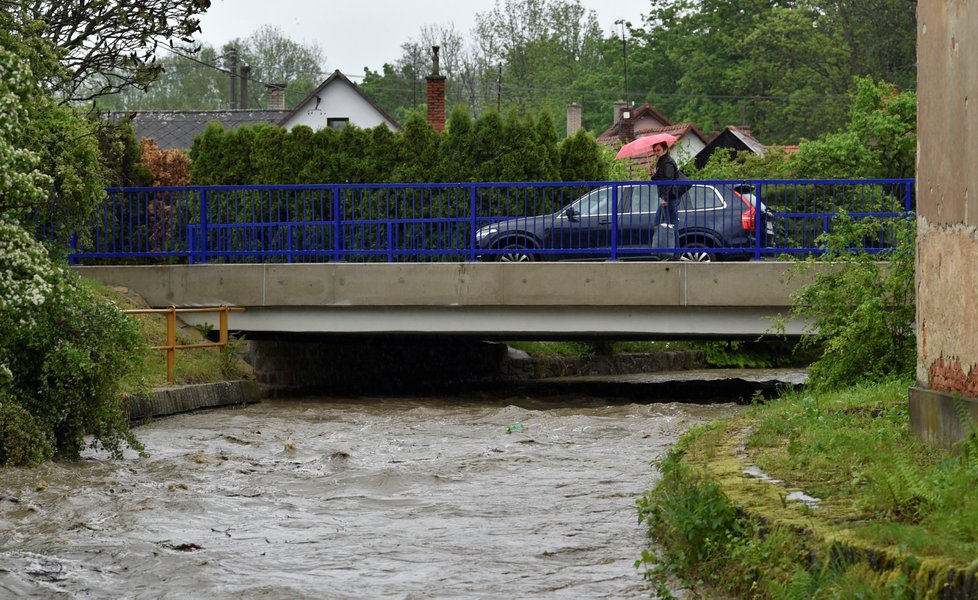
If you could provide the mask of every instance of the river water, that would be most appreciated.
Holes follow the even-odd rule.
[[[636,518],[635,501],[658,477],[650,461],[661,456],[688,426],[739,411],[734,404],[630,403],[569,394],[542,398],[475,393],[445,398],[313,398],[268,401],[246,407],[161,418],[136,430],[151,456],[115,461],[90,453],[83,462],[0,471],[0,598],[135,598],[649,598],[651,591],[633,564],[648,541]]]

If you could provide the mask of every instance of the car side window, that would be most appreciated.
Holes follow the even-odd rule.
[[[712,186],[694,185],[685,194],[682,199],[680,207],[681,210],[709,210],[723,207],[723,200]]]
[[[610,210],[611,189],[606,187],[594,190],[585,196],[579,201],[577,209],[578,214],[582,216],[592,216],[607,215]]]
[[[657,186],[651,185],[642,185],[631,187],[631,200],[630,213],[655,213],[658,209],[659,202],[658,199],[658,190]]]

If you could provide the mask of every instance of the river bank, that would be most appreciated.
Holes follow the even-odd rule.
[[[978,482],[978,439],[972,438],[953,451],[926,446],[909,430],[907,381],[892,381],[830,393],[790,392],[771,402],[754,405],[735,418],[718,420],[688,432],[659,464],[664,477],[639,502],[650,535],[662,546],[646,551],[647,575],[655,581],[670,573],[685,580],[701,580],[730,595],[755,597],[978,598],[978,530],[973,489]]]

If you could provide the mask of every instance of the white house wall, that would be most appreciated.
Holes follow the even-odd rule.
[[[693,159],[701,150],[705,148],[705,144],[694,133],[689,133],[681,138],[673,147],[670,151],[670,154],[679,165],[681,165]]]
[[[319,91],[318,109],[316,97],[312,97],[296,111],[292,117],[284,124],[285,128],[290,129],[298,125],[306,125],[315,130],[327,127],[328,119],[335,118],[348,118],[350,124],[366,129],[382,124],[393,130],[393,125],[355,90],[342,81],[337,81]]]

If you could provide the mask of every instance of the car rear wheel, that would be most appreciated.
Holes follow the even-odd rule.
[[[683,262],[712,262],[716,261],[716,255],[708,251],[710,247],[700,242],[689,242],[684,245],[682,251],[679,256],[679,260]]]
[[[501,253],[496,256],[497,262],[513,262],[520,263],[535,262],[536,260],[535,256],[522,246],[518,244],[512,244],[503,248]]]

